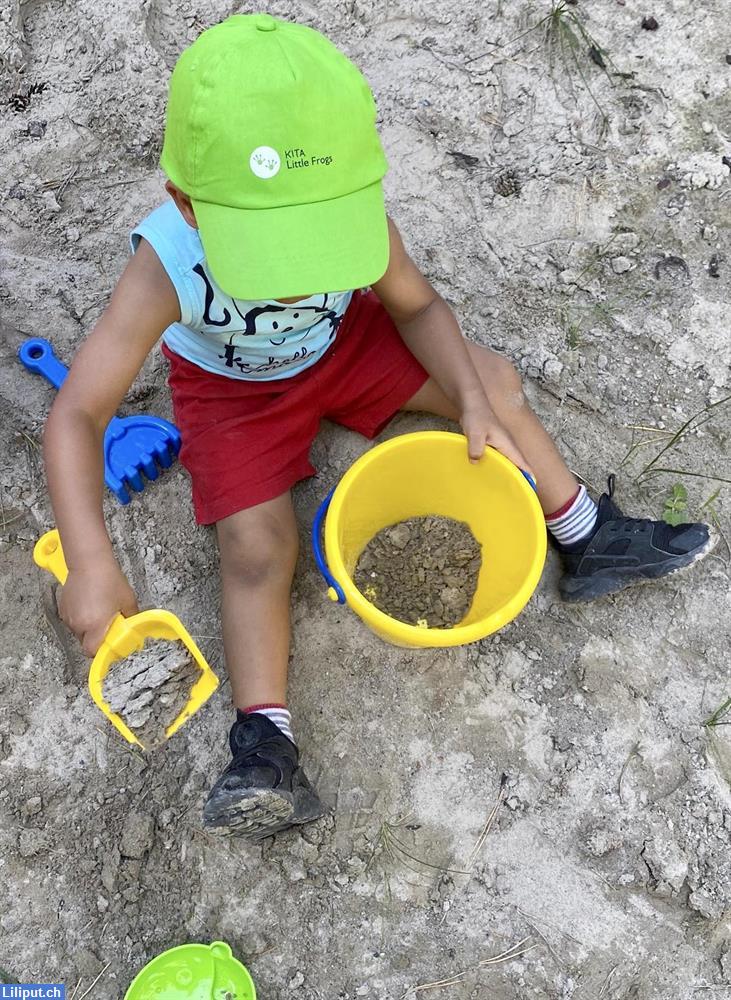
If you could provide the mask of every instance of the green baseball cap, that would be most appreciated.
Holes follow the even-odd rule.
[[[384,275],[389,257],[388,231],[381,181],[388,167],[375,125],[376,107],[370,88],[359,70],[322,34],[305,26],[278,20],[267,14],[234,15],[206,31],[179,57],[171,78],[161,167],[172,182],[191,198],[205,255],[215,280],[229,296],[248,299],[279,298],[364,287]]]

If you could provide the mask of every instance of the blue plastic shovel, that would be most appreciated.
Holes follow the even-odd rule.
[[[105,483],[123,506],[130,502],[130,489],[140,493],[145,487],[143,475],[150,481],[158,479],[160,468],[170,467],[181,446],[180,433],[174,425],[161,417],[145,416],[113,417],[106,428],[104,439]],[[22,344],[18,352],[20,360],[27,370],[45,377],[58,391],[69,371],[57,358],[50,343],[42,338],[30,338]]]

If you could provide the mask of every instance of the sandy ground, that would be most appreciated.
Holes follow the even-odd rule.
[[[96,1000],[121,998],[134,973],[158,951],[187,940],[227,940],[251,969],[263,1000],[399,998],[421,983],[453,980],[425,996],[503,1000],[672,1000],[731,995],[731,744],[728,727],[702,724],[731,693],[729,551],[724,542],[692,574],[580,609],[560,604],[554,555],[530,607],[494,638],[451,652],[409,653],[384,645],[348,612],[328,603],[305,540],[317,503],[367,444],[348,432],[326,427],[313,450],[319,476],[296,490],[304,547],[295,585],[291,700],[303,753],[334,814],[308,829],[254,846],[208,838],[198,822],[204,794],[226,759],[228,685],[166,748],[147,758],[123,744],[88,698],[83,657],[54,622],[49,585],[31,563],[32,542],[52,522],[37,449],[52,390],[20,367],[14,355],[24,336],[47,335],[67,361],[100,312],[126,259],[128,229],[164,197],[158,167],[166,81],[176,53],[208,25],[240,7],[232,0],[77,0],[1,0],[0,9],[1,282],[0,520],[0,965],[24,980],[63,980]],[[674,482],[686,484],[691,515],[713,516],[729,537],[729,478],[729,410],[720,405],[655,464],[685,471],[637,478],[676,427],[729,392],[729,249],[731,124],[728,10],[723,0],[670,0],[653,8],[636,0],[595,0],[566,8],[561,25],[527,31],[549,13],[549,3],[406,0],[318,4],[297,0],[268,9],[324,29],[363,69],[376,93],[390,166],[388,204],[416,260],[453,305],[468,334],[509,354],[525,372],[527,392],[575,467],[597,491],[611,469],[620,475],[620,500],[630,512],[659,514]],[[186,475],[178,466],[123,509],[110,500],[106,510],[117,551],[143,602],[177,612],[223,677],[213,535],[193,525]],[[125,410],[171,415],[163,363],[156,353],[131,391]],[[566,28],[570,13],[595,37],[612,78],[588,57],[585,38],[574,63]],[[414,416],[397,420],[388,434],[431,425]],[[497,801],[495,820],[480,849],[474,850]],[[659,30],[640,28],[654,12]]]

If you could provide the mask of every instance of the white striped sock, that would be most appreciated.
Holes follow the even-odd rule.
[[[546,519],[546,526],[559,544],[566,546],[574,544],[591,535],[595,527],[598,511],[597,505],[588,494],[585,486],[581,485],[575,499],[569,509],[556,518]]]
[[[283,734],[294,743],[294,739],[291,726],[291,713],[285,708],[277,706],[271,707],[255,707],[254,711],[265,716],[278,727]],[[247,714],[252,711],[247,709]]]

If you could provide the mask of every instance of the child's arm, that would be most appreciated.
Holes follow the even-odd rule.
[[[69,572],[58,602],[61,616],[81,641],[85,654],[94,655],[113,617],[119,612],[126,615],[137,611],[135,596],[116,561],[103,518],[104,465],[103,460],[103,439],[105,428],[138,373],[146,357],[166,327],[180,318],[178,299],[173,286],[151,246],[143,239],[120,279],[107,308],[80,349],[51,409],[44,435],[44,454],[51,501]]]
[[[468,440],[469,456],[474,461],[483,455],[486,443],[493,446],[521,468],[530,471],[529,467],[513,439],[494,414],[472,361],[455,317],[447,304],[424,277],[407,254],[396,225],[389,218],[390,256],[386,274],[372,287],[394,321],[406,345],[457,408],[462,428]]]

